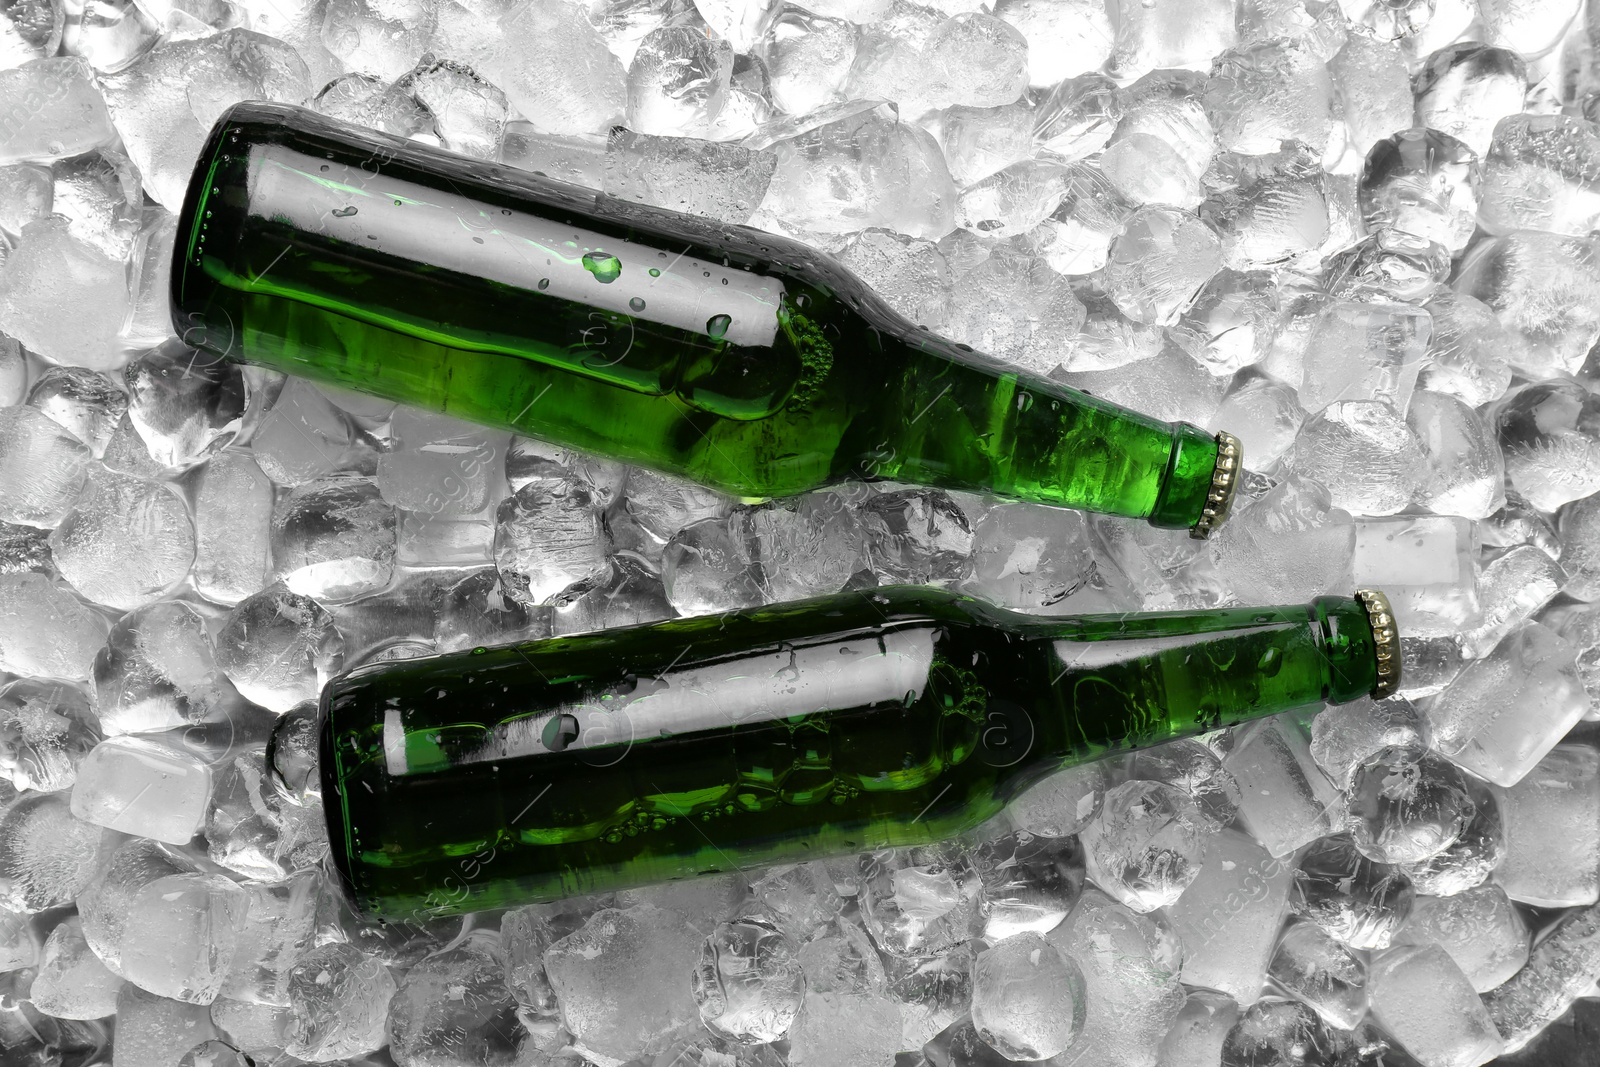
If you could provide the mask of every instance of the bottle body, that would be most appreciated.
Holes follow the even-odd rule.
[[[512,169],[456,156],[281,105],[246,103],[223,115],[201,155],[180,219],[171,285],[175,329],[195,347],[687,476],[743,497],[785,496],[853,477],[883,477],[1136,517],[1167,527],[1195,526],[1205,510],[1218,463],[1218,441],[1190,425],[1163,423],[1016,370],[917,329],[832,260],[786,238],[625,202]]]
[[[1063,766],[1306,705],[1367,695],[1376,686],[1374,635],[1359,601],[1333,596],[1295,607],[1035,619],[932,588],[891,588],[360,669],[329,683],[322,700],[321,770],[335,863],[359,909],[384,919],[501,907],[745,867],[936,841],[979,825],[1034,780]]]

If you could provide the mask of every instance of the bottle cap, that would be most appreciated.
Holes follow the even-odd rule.
[[[1239,439],[1224,430],[1216,433],[1217,457],[1207,495],[1200,518],[1191,529],[1191,538],[1206,539],[1214,529],[1226,519],[1231,508],[1242,468],[1243,449]]]
[[[1373,699],[1381,699],[1392,695],[1397,691],[1401,677],[1401,659],[1398,632],[1390,604],[1385,594],[1375,589],[1356,590],[1355,596],[1365,607],[1374,639],[1376,663],[1376,681],[1371,693]]]

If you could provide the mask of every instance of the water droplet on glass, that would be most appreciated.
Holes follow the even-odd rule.
[[[541,278],[537,284],[537,288],[542,291],[548,289],[550,282],[549,278]]]
[[[328,172],[330,168],[328,164],[322,164],[319,168],[321,172]]]
[[[599,282],[608,284],[616,280],[620,276],[621,268],[621,261],[613,255],[601,252],[589,252],[582,256],[582,264]]]
[[[660,277],[661,271],[657,268],[649,268],[649,273],[651,277]]]
[[[646,306],[645,300],[639,297],[634,297],[629,300],[629,308],[635,312],[640,312],[644,310]]]
[[[719,314],[711,317],[707,322],[706,327],[708,335],[714,340],[720,341],[724,338],[731,323],[731,316],[724,314]]]
[[[358,210],[354,205],[334,209],[330,212],[333,216],[342,218],[349,217],[356,215]]]

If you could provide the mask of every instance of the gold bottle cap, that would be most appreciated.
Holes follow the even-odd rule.
[[[1374,641],[1376,661],[1376,682],[1371,693],[1372,699],[1382,699],[1392,695],[1397,691],[1401,678],[1402,667],[1398,633],[1391,606],[1385,594],[1375,589],[1356,590],[1355,597],[1365,606]]]
[[[1216,434],[1217,456],[1207,496],[1200,518],[1191,529],[1191,538],[1204,540],[1226,519],[1231,508],[1242,470],[1243,447],[1238,438],[1224,430]]]

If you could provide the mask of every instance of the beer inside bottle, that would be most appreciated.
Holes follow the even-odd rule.
[[[1307,605],[1087,617],[1032,618],[924,586],[889,588],[359,669],[333,680],[322,695],[320,768],[335,865],[358,909],[386,920],[494,908],[768,864],[936,841],[976,827],[1030,783],[1065,766],[1304,706],[1391,693],[1399,677],[1394,627],[1380,593],[1321,597]]]
[[[1238,458],[1236,440],[1144,416],[1018,370],[914,327],[832,259],[779,236],[622,201],[530,173],[437,150],[281,104],[240,103],[220,119],[199,159],[181,214],[171,284],[178,336],[198,348],[685,476],[747,499],[789,495],[855,477],[887,478],[1134,517],[1203,535],[1225,515]]]

